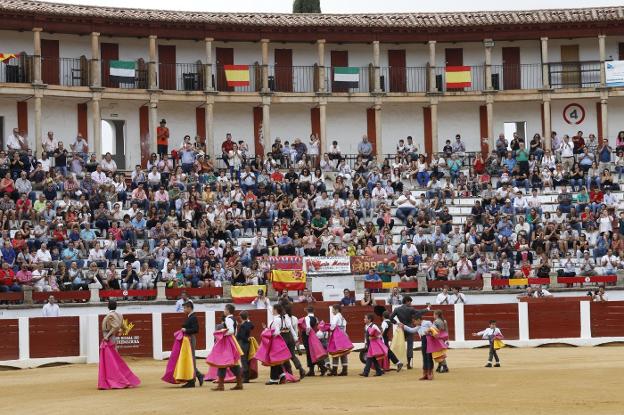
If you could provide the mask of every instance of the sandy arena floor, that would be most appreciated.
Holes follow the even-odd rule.
[[[159,380],[165,369],[165,362],[128,359],[129,364],[144,383],[138,388],[131,390],[101,391],[96,390],[97,365],[78,365],[0,372],[0,382],[3,398],[0,404],[0,414],[137,414],[254,414],[385,414],[389,413],[468,414],[506,415],[511,414],[624,414],[624,397],[622,393],[624,366],[624,347],[582,348],[503,349],[500,353],[503,368],[483,368],[488,350],[452,350],[449,357],[450,374],[438,375],[433,382],[419,382],[420,370],[416,369],[399,373],[391,372],[380,378],[361,378],[356,375],[362,369],[359,361],[352,366],[348,377],[330,378],[306,378],[302,383],[268,387],[263,384],[268,371],[262,369],[261,378],[246,386],[244,391],[210,392],[207,386],[182,391]],[[201,370],[206,368],[205,362],[197,360]]]

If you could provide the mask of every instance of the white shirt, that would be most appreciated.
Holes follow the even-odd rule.
[[[458,293],[457,295],[453,294],[452,296],[451,294],[450,304],[460,304],[458,303],[466,304],[466,298],[464,294],[462,293]]]
[[[263,297],[263,298],[260,302],[258,297],[256,297],[252,302],[251,304],[256,306],[256,309],[267,309],[269,308],[271,304],[269,299],[267,298],[269,297]]]
[[[8,137],[7,142],[7,150],[16,150],[21,151],[22,148],[20,144],[25,142],[24,138],[18,135],[16,136],[13,134]]]
[[[533,294],[533,297],[538,298],[542,297],[551,296],[551,293],[547,290],[542,288],[541,293],[539,291],[535,291]]]
[[[54,304],[47,303],[43,306],[42,313],[43,317],[58,317],[60,314],[60,309],[58,305],[59,304],[54,303]]]
[[[436,304],[440,305],[443,304],[449,304],[451,299],[449,295],[442,292],[443,293],[438,294],[436,298]]]
[[[337,313],[337,314],[332,315],[330,319],[330,326],[331,330],[338,328],[344,332],[346,332],[347,321],[344,318],[341,313]]]
[[[185,300],[181,298],[179,299],[178,299],[175,306],[176,308],[176,312],[182,312],[184,303],[188,302],[193,303],[192,300],[189,299]]]
[[[502,337],[502,334],[499,328],[497,328],[493,329],[488,327],[488,328],[477,333],[477,335],[482,336],[483,339],[488,340],[492,337],[494,337],[498,336]]]

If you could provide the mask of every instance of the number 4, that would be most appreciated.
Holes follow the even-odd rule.
[[[571,113],[570,111],[569,117],[572,119],[578,119],[578,116],[577,109],[574,109]]]

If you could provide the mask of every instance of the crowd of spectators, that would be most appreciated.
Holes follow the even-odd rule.
[[[170,287],[219,287],[226,281],[239,285],[265,283],[268,269],[262,255],[350,256],[383,254],[397,257],[396,265],[385,261],[367,274],[371,280],[413,280],[418,274],[433,279],[474,279],[487,272],[505,278],[548,275],[556,271],[563,275],[613,274],[624,265],[624,215],[614,194],[624,169],[624,132],[619,133],[614,149],[605,138],[600,144],[592,133],[586,140],[580,130],[573,138],[552,133],[550,149],[538,133],[528,142],[515,135],[509,144],[503,134],[495,142],[494,149],[486,158],[469,156],[460,135],[446,142],[442,152],[430,156],[419,151],[411,136],[399,141],[395,154],[387,157],[375,156],[373,146],[364,135],[353,156],[343,153],[335,140],[322,152],[318,136],[282,142],[278,137],[266,154],[251,155],[245,142],[227,135],[217,161],[210,158],[201,142],[193,143],[188,135],[171,154],[152,154],[144,167],[137,165],[129,175],[119,171],[110,152],[99,160],[79,134],[67,149],[50,131],[35,156],[16,128],[0,158],[0,229],[2,233],[0,291],[18,291],[26,284],[39,291],[87,289],[89,284],[112,289],[152,288],[158,280]],[[463,221],[457,218],[456,203],[467,196],[477,199]],[[557,191],[558,206],[554,212],[544,209],[543,193]]]

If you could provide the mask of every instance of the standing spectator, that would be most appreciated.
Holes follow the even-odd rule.
[[[223,142],[221,146],[222,158],[228,168],[230,167],[229,160],[229,153],[233,150],[235,142],[232,139],[232,134],[227,132],[225,141]]]
[[[159,126],[156,131],[157,145],[157,153],[161,156],[169,153],[169,140],[170,134],[169,129],[166,125],[166,120],[162,119]]]
[[[47,302],[43,307],[42,312],[43,317],[59,317],[60,315],[60,309],[53,295],[50,295]]]

